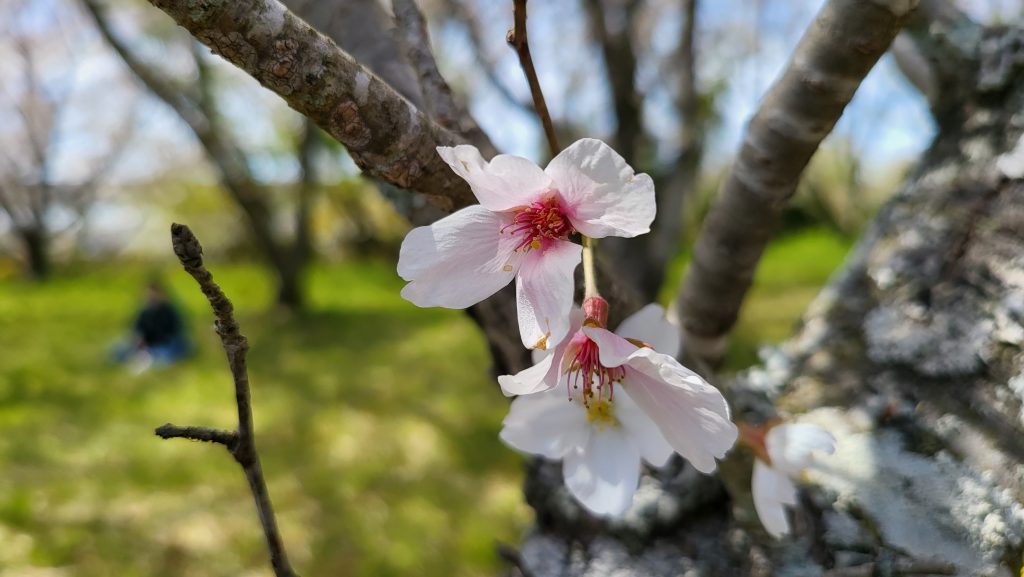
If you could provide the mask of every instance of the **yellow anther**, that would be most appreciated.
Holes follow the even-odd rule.
[[[618,427],[618,422],[614,415],[612,402],[607,399],[600,398],[590,400],[587,406],[587,417],[588,421],[600,429],[606,426],[613,427]]]
[[[531,241],[530,245],[533,249],[537,250],[541,249],[542,245],[540,240],[535,238]]]
[[[513,266],[510,264],[505,264],[502,268],[502,270],[506,272],[510,272],[513,270]]]

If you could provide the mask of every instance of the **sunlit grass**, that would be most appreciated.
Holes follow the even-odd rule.
[[[39,575],[87,577],[270,575],[252,503],[241,475],[222,447],[179,441],[159,441],[151,430],[164,422],[232,427],[235,416],[231,383],[206,303],[190,278],[174,266],[109,265],[64,275],[42,285],[0,281],[0,577],[24,577],[35,568],[57,568]],[[497,435],[507,404],[487,374],[487,350],[474,326],[460,312],[417,308],[401,300],[392,262],[352,262],[313,271],[311,312],[296,318],[265,312],[273,294],[264,272],[256,266],[212,263],[211,269],[235,303],[243,330],[251,341],[250,367],[259,439],[271,492],[295,565],[306,575],[357,576],[468,576],[496,574],[495,540],[515,542],[531,519],[520,493],[521,459],[498,442]],[[825,231],[810,230],[780,238],[767,251],[730,348],[729,367],[738,368],[753,363],[759,343],[781,341],[848,249],[848,243]],[[107,361],[111,344],[124,333],[149,277],[161,273],[186,311],[199,354],[187,362],[136,376]]]
[[[296,566],[311,575],[479,575],[496,573],[495,540],[516,541],[530,517],[519,496],[520,460],[496,439],[506,402],[487,374],[487,352],[474,327],[460,312],[418,309],[399,299],[400,282],[386,263],[355,263],[317,271],[311,276],[313,311],[297,318],[264,313],[271,295],[268,281],[257,267],[213,264],[213,271],[237,306],[243,331],[251,341],[250,366],[259,438],[270,488]],[[95,271],[62,277],[40,287],[11,281],[0,286],[0,546],[0,576],[22,576],[32,567],[64,568],[56,574],[82,576],[178,576],[269,575],[251,501],[239,471],[221,447],[179,441],[159,441],[151,431],[164,421],[232,427],[234,416],[232,387],[204,299],[186,275],[171,267],[161,271],[187,312],[199,355],[185,363],[136,376],[107,362],[110,345],[125,331],[152,268],[107,266]]]

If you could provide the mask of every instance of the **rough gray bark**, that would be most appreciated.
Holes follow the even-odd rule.
[[[778,227],[785,202],[794,194],[799,178],[814,152],[829,133],[869,70],[888,48],[918,2],[914,0],[831,0],[825,4],[803,37],[782,76],[766,94],[756,115],[750,122],[740,152],[702,228],[679,304],[684,324],[684,339],[695,353],[714,363],[724,353],[726,336],[734,324],[764,248]]]
[[[521,562],[532,576],[860,576],[939,575],[1018,577],[1024,553],[1024,329],[1024,124],[1017,113],[1024,105],[1024,30],[987,30],[975,59],[969,59],[974,74],[960,92],[968,95],[954,111],[963,122],[947,122],[904,186],[880,213],[846,263],[807,312],[799,332],[782,347],[765,352],[763,366],[742,374],[732,385],[735,413],[742,419],[760,420],[772,411],[769,399],[788,417],[820,424],[838,437],[838,452],[810,475],[794,519],[794,537],[774,542],[759,528],[742,490],[749,485],[749,456],[737,450],[721,468],[724,485],[681,464],[643,480],[634,508],[623,522],[608,524],[588,518],[565,496],[557,466],[538,462],[529,476],[525,492],[538,513],[537,527],[522,546]]]
[[[423,104],[421,91],[414,71],[402,56],[401,46],[396,37],[395,25],[380,0],[284,0],[283,4],[294,13],[334,41],[357,61],[371,70],[396,91],[418,107]]]

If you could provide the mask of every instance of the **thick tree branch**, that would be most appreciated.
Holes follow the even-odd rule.
[[[418,76],[420,89],[428,112],[439,124],[458,134],[463,134],[487,156],[493,156],[498,152],[465,108],[458,103],[446,81],[439,71],[431,47],[427,23],[415,0],[393,0],[393,9],[401,43],[405,48],[408,59]]]
[[[683,317],[684,343],[697,354],[715,362],[724,351],[725,338],[735,322],[744,297],[750,287],[758,261],[778,225],[785,202],[792,196],[802,173],[814,152],[831,130],[868,72],[889,46],[916,5],[916,0],[830,0],[821,10],[799,44],[783,76],[772,86],[748,127],[739,155],[705,222],[695,248],[694,258],[679,301]]]
[[[939,120],[946,120],[951,111],[968,96],[967,89],[974,84],[967,81],[978,73],[978,49],[981,39],[982,28],[956,7],[951,0],[921,0],[920,5],[906,27],[893,44],[891,51],[902,73],[927,99],[933,114]]]
[[[515,50],[530,87],[534,107],[542,123],[549,147],[551,158],[557,156],[561,149],[558,144],[557,137],[551,117],[546,104],[529,48],[527,29],[527,0],[513,0],[514,6],[514,27],[508,32],[506,40]]]
[[[278,530],[274,513],[263,475],[259,456],[256,448],[250,390],[246,362],[248,343],[233,315],[233,305],[213,279],[212,274],[205,268],[202,258],[202,248],[198,240],[187,226],[174,223],[171,228],[172,245],[175,253],[184,268],[197,282],[210,303],[215,316],[215,327],[224,348],[234,383],[238,420],[237,431],[228,432],[200,427],[181,427],[166,423],[155,431],[164,439],[177,437],[223,444],[242,468],[251,490],[269,550],[273,568],[277,577],[297,577],[290,565]]]
[[[436,153],[436,146],[460,143],[459,137],[435,123],[386,83],[362,66],[332,41],[289,11],[276,0],[213,0],[197,5],[186,0],[151,0],[152,4],[165,12],[202,42],[282,97],[291,107],[315,121],[318,125],[346,146],[356,163],[368,174],[404,188],[425,194],[440,207],[450,210],[473,203],[474,199],[466,183],[455,175]]]

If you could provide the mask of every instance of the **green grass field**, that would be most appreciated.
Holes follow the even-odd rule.
[[[233,390],[206,304],[188,276],[169,264],[161,268],[125,264],[65,275],[40,286],[9,280],[0,285],[0,577],[270,576],[250,497],[235,464],[220,446],[156,439],[151,430],[164,422],[233,427]],[[312,312],[297,318],[264,313],[270,300],[268,281],[255,266],[212,263],[211,269],[236,304],[243,331],[251,339],[250,372],[264,467],[294,565],[303,575],[360,576],[467,576],[496,574],[495,541],[516,542],[531,518],[520,497],[521,459],[496,439],[507,403],[487,374],[487,351],[475,328],[459,311],[421,310],[401,300],[393,263],[359,262],[318,269],[311,275]],[[757,342],[782,339],[849,246],[826,233],[812,231],[782,238],[767,254],[729,357],[734,368],[751,362]],[[162,274],[187,312],[199,353],[188,362],[135,376],[107,361],[110,346],[125,332],[146,281],[155,270]]]
[[[311,278],[314,313],[285,320],[262,314],[270,298],[267,281],[254,266],[211,266],[238,308],[242,329],[251,341],[250,365],[257,425],[266,474],[294,564],[307,575],[481,575],[495,572],[494,540],[515,541],[530,518],[520,498],[520,460],[496,438],[507,402],[487,375],[487,353],[472,324],[459,312],[417,309],[397,296],[402,283],[385,263],[358,263],[316,272]],[[30,566],[66,568],[50,575],[127,577],[269,575],[252,503],[240,473],[223,448],[180,440],[160,441],[151,432],[165,422],[233,427],[233,389],[205,301],[189,277],[172,266],[161,270],[187,311],[200,354],[188,362],[136,376],[106,361],[109,347],[124,331],[150,272],[143,267],[110,268],[58,279],[41,286],[7,282],[0,289],[0,575],[25,577]]]

